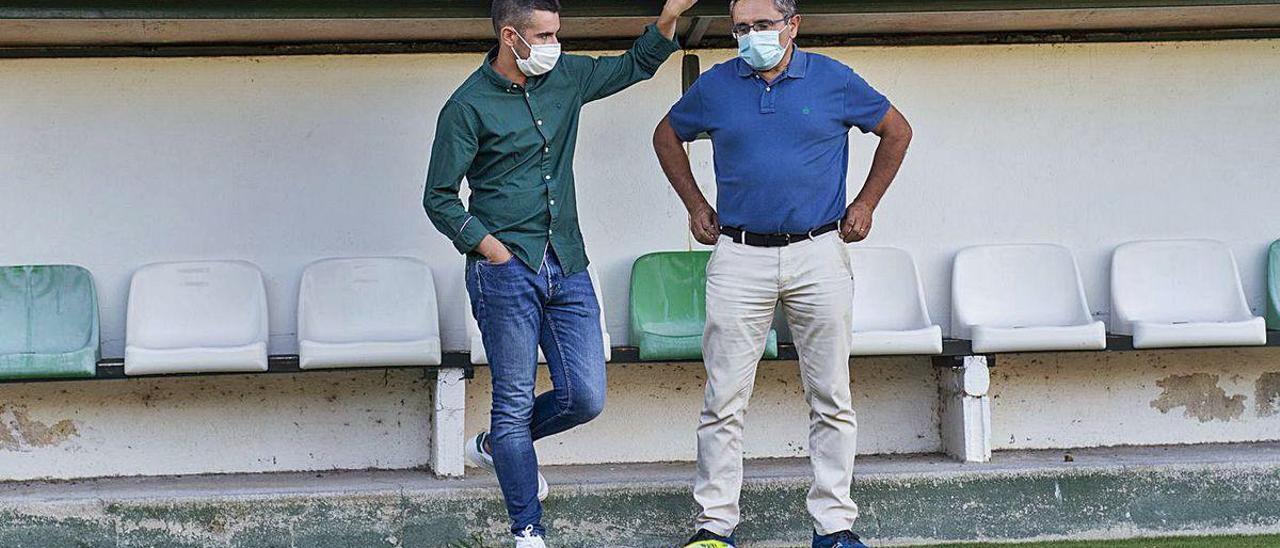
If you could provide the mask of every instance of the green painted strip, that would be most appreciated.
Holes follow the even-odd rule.
[[[0,18],[35,19],[89,19],[110,18],[139,19],[312,18],[335,19],[360,18],[488,18],[488,0],[390,0],[378,2],[351,2],[335,0],[300,2],[293,0],[172,0],[165,2],[143,3],[132,0],[86,0],[60,3],[34,0],[15,0],[0,5]],[[1058,9],[1165,8],[1280,4],[1273,0],[805,0],[802,12],[827,14],[850,13],[928,12]],[[565,0],[563,15],[570,17],[619,17],[653,15],[659,12],[662,2],[658,0]],[[702,2],[690,12],[690,16],[723,15],[726,8],[722,2]]]
[[[1103,533],[1141,535],[1203,534],[1208,531],[1280,531],[1280,467],[1208,465],[1113,469],[1085,472],[993,473],[955,477],[924,475],[856,480],[853,495],[862,508],[856,530],[871,541],[921,539],[939,542],[1018,540],[1050,536],[1070,538]],[[385,492],[221,498],[213,496],[111,502],[109,492],[100,500],[41,501],[0,505],[0,546],[47,547],[82,546],[217,546],[240,547],[291,546],[359,546],[470,547],[509,546],[505,510],[495,490],[468,488],[429,492],[388,488]],[[555,488],[545,505],[549,531],[558,546],[670,546],[687,536],[696,510],[687,485],[681,482],[651,486],[572,485]],[[808,476],[749,482],[743,497],[744,522],[737,532],[740,540],[755,545],[800,546],[808,540],[812,525],[804,507]],[[1120,547],[1161,546],[1138,543]]]

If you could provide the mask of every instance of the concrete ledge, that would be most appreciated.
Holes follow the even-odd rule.
[[[1119,537],[1280,531],[1280,443],[997,453],[990,464],[960,464],[938,455],[861,458],[854,492],[863,513],[859,530],[879,545],[944,541]],[[292,546],[504,546],[505,515],[492,478],[474,474],[462,480],[438,480],[426,472],[377,471],[94,480],[77,482],[0,484],[0,546]],[[694,508],[689,492],[692,465],[650,465],[550,467],[546,472],[554,491],[547,503],[547,523],[561,546],[668,546],[685,536]],[[749,546],[798,546],[806,542],[810,524],[802,506],[810,471],[805,460],[789,459],[750,462],[740,538]]]

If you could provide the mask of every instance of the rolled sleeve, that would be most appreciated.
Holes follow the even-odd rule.
[[[694,141],[698,135],[708,130],[703,99],[702,84],[703,80],[699,78],[669,111],[668,118],[670,124],[679,138],[685,142]]]
[[[675,52],[681,48],[676,41],[667,38],[658,31],[656,25],[650,24],[643,35],[637,39],[629,50],[621,55],[592,58],[585,58],[588,64],[586,76],[582,78],[584,103],[604,98],[623,90],[636,83],[653,77],[662,64]]]
[[[464,254],[474,250],[489,232],[483,222],[467,212],[459,196],[460,183],[466,175],[478,150],[477,127],[474,112],[464,104],[451,100],[442,108],[437,124],[435,139],[433,143],[422,207],[437,230],[450,239],[457,250]]]
[[[642,35],[638,38],[631,48],[643,70],[652,76],[670,56],[681,49],[679,43],[673,39],[669,39],[658,30],[656,24],[649,24]]]
[[[859,75],[850,69],[845,91],[845,125],[855,127],[864,133],[870,132],[878,126],[890,108],[890,103],[888,99],[872,87]]]

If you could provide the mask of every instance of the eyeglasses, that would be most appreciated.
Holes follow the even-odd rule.
[[[778,25],[788,23],[795,15],[787,15],[780,19],[772,20],[760,20],[750,24],[746,23],[737,24],[732,27],[732,34],[735,38],[739,38],[748,34],[753,31],[762,32],[772,30]]]

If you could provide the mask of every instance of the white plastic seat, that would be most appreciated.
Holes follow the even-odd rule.
[[[128,301],[124,373],[132,375],[208,372],[267,371],[268,312],[264,281],[257,267],[245,261],[201,261],[150,264],[141,268],[132,276]]]
[[[307,267],[303,274],[299,290],[298,327],[300,367],[305,369],[316,368],[379,366],[438,365],[442,359],[437,302],[432,273],[428,265],[417,259],[405,257],[341,258],[318,261]]]
[[[1132,336],[1134,348],[1262,345],[1266,343],[1265,321],[1249,310],[1233,254],[1226,245],[1218,241],[1193,239],[1188,240],[1140,241],[1123,244],[1114,250],[1111,272],[1112,300],[1112,332]]]
[[[464,303],[466,327],[470,343],[470,360],[473,365],[486,365],[488,361],[481,334],[470,304],[470,300],[466,299]],[[610,336],[606,328],[605,320],[604,297],[598,275],[593,267],[588,266],[588,271],[600,308],[600,327],[603,339],[605,362],[610,361],[612,357]],[[541,348],[538,348],[538,363],[546,363],[546,358]]]
[[[1071,252],[1062,246],[1048,244],[978,245],[960,251],[955,258],[953,274],[952,336],[972,340],[973,351],[978,353],[1071,350],[1102,350],[1107,346],[1104,322],[1093,320],[1087,304],[1077,264]]]
[[[942,335],[940,326],[933,324],[929,317],[919,274],[911,255],[904,250],[887,247],[852,247],[849,251],[854,272],[855,288],[853,303],[853,330],[851,343],[851,355],[889,355],[940,354],[942,350]]]

